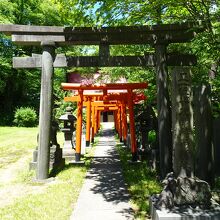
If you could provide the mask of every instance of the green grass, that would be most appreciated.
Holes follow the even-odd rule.
[[[36,128],[28,128],[8,127],[0,127],[0,168],[3,168],[8,165],[15,162],[20,158],[26,155],[32,151],[35,147],[37,144],[37,135],[38,129]]]
[[[38,184],[42,186],[43,190],[36,194],[30,194],[23,197],[19,198],[12,204],[5,207],[0,210],[0,219],[5,220],[9,219],[20,220],[25,220],[29,219],[34,220],[34,219],[43,220],[50,220],[54,219],[61,220],[69,219],[73,208],[72,204],[75,203],[82,185],[86,172],[86,167],[74,167],[68,166],[58,174],[54,182],[46,184],[46,188],[43,188],[45,184]],[[35,185],[30,181],[25,183]]]
[[[152,194],[159,193],[161,190],[161,186],[157,180],[156,179],[156,173],[150,170],[147,166],[147,165],[146,161],[141,163],[135,164],[131,164],[127,161],[131,160],[131,154],[127,149],[123,148],[122,148],[120,144],[117,144],[117,149],[119,153],[122,164],[124,178],[126,183],[127,183],[129,192],[131,196],[131,200],[135,213],[135,219],[147,219],[145,218],[149,216],[149,198]]]
[[[25,193],[18,197],[9,204],[0,208],[0,220],[6,220],[10,219],[17,220],[25,220],[29,219],[34,220],[64,220],[69,219],[74,207],[74,203],[76,202],[86,174],[86,172],[91,162],[91,156],[93,155],[95,147],[88,150],[84,158],[85,162],[85,166],[73,166],[66,164],[65,168],[59,171],[55,178],[55,180],[49,183],[40,183],[32,182],[36,172],[23,168],[16,176],[16,179],[9,184],[12,190],[16,186],[22,185],[29,189],[29,193]],[[32,152],[36,145],[36,140],[37,128],[18,128],[0,127],[0,156],[4,158],[5,162],[3,166],[9,165],[18,159],[23,157],[28,151],[30,154],[31,159]],[[63,133],[58,133],[58,142],[62,144]],[[27,161],[24,167],[28,167],[29,160]],[[95,137],[95,143],[97,143],[99,137]],[[0,189],[0,190],[4,190],[4,184]],[[15,156],[13,152],[17,152]],[[9,185],[5,186],[9,188]]]

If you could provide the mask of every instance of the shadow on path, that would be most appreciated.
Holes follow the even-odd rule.
[[[117,219],[133,219],[132,209],[130,207],[129,202],[130,198],[123,179],[121,166],[120,162],[119,157],[115,149],[116,144],[113,130],[108,129],[104,129],[100,138],[91,167],[87,173],[86,179],[81,194],[84,193],[87,199],[82,197],[83,195],[79,198],[78,203],[80,202],[80,200],[90,206],[88,212],[95,213],[95,218],[91,213],[90,217],[98,220],[105,218],[105,220],[110,219],[116,220]],[[87,219],[82,217],[78,218],[75,214],[73,219]],[[80,205],[79,203],[75,209],[79,209]]]

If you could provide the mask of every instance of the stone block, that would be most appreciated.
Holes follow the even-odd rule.
[[[213,200],[211,207],[208,209],[204,209],[197,207],[187,206],[175,207],[171,209],[157,209],[153,204],[152,200],[150,198],[150,204],[151,216],[152,220],[219,220],[220,218],[220,206],[216,203]]]
[[[53,169],[64,166],[65,164],[65,159],[62,158],[62,149],[58,146],[60,145],[54,145],[50,147],[50,161],[49,168],[52,169]],[[37,161],[38,149],[36,148],[33,153],[33,162],[32,160],[29,164],[29,170],[35,170],[37,167]]]

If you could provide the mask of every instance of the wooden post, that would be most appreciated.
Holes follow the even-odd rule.
[[[92,106],[92,126],[91,139],[92,143],[94,143],[94,139],[95,133],[94,129],[95,125],[95,106]]]
[[[117,129],[117,119],[116,118],[117,114],[117,110],[116,109],[113,113],[114,123],[114,125],[116,133],[118,132]]]
[[[102,111],[98,110],[97,119],[97,123],[98,123],[97,127],[97,131],[101,130],[100,129],[101,116],[101,112]]]
[[[159,141],[160,163],[160,174],[163,179],[166,175],[166,174],[172,171],[172,142],[171,123],[171,119],[170,100],[168,90],[168,76],[166,52],[166,45],[155,45],[156,68],[157,82],[157,103],[158,119]]]
[[[120,139],[120,126],[119,119],[120,121],[119,115],[119,111],[120,111],[118,107],[116,118],[117,130],[117,132]]]
[[[52,104],[53,82],[53,73],[54,75],[53,63],[55,56],[55,43],[53,42],[42,42],[41,44],[43,48],[42,61],[42,66],[41,85],[40,106],[39,129],[39,146],[38,151],[37,168],[36,179],[40,180],[47,179],[49,175],[49,165],[50,145],[49,147],[50,141],[51,120],[52,116]]]
[[[98,122],[97,124],[98,116],[98,111],[95,106],[95,114],[94,127],[94,133],[96,136],[97,132],[97,128]]]
[[[120,142],[122,142],[122,107],[121,103],[119,103],[118,108],[118,116],[119,130],[119,134]]]
[[[127,142],[127,128],[128,130],[127,125],[127,117],[126,110],[126,106],[123,100],[122,102],[122,127],[123,137],[123,141],[126,146]]]
[[[132,90],[130,88],[128,91],[129,95],[128,102],[129,113],[130,127],[131,143],[132,160],[133,162],[137,161],[138,157],[137,152],[137,147],[136,140],[135,129],[134,112],[133,106],[134,106],[132,94]]]
[[[97,134],[99,129],[99,111],[96,106],[96,120],[95,121],[96,125],[95,134]]]
[[[114,119],[115,129],[116,133],[118,133],[117,122],[117,111],[118,110],[114,111]]]
[[[83,100],[83,90],[78,89],[80,90],[78,90],[79,94],[79,100],[77,104],[78,104],[77,107],[77,119],[76,136],[76,147],[75,160],[76,162],[80,161],[81,151],[81,144],[82,128],[82,116]]]
[[[90,138],[91,122],[91,100],[89,97],[86,111],[86,146],[88,147],[90,144]]]

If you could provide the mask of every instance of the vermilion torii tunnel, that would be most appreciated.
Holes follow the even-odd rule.
[[[145,99],[145,96],[142,94],[137,94],[132,91],[138,89],[143,89],[147,88],[147,83],[121,83],[97,85],[82,85],[71,83],[62,83],[62,88],[65,90],[77,90],[79,94],[71,97],[66,97],[64,101],[77,101],[77,116],[76,139],[76,147],[75,160],[76,162],[80,161],[81,144],[82,124],[82,118],[83,120],[82,112],[83,104],[87,107],[86,116],[86,138],[87,144],[90,140],[90,128],[92,128],[92,135],[91,139],[94,140],[94,136],[97,132],[100,124],[100,111],[106,111],[111,110],[115,111],[115,120],[114,120],[116,128],[119,134],[120,139],[126,141],[127,139],[127,120],[126,107],[128,107],[130,125],[131,143],[132,161],[137,161],[137,150],[135,132],[134,111],[133,107],[135,102]],[[87,90],[94,90],[103,91],[99,94],[96,93],[92,94],[84,94],[82,93]],[[117,93],[108,93],[109,90],[117,90]],[[122,91],[125,90],[126,92]]]

